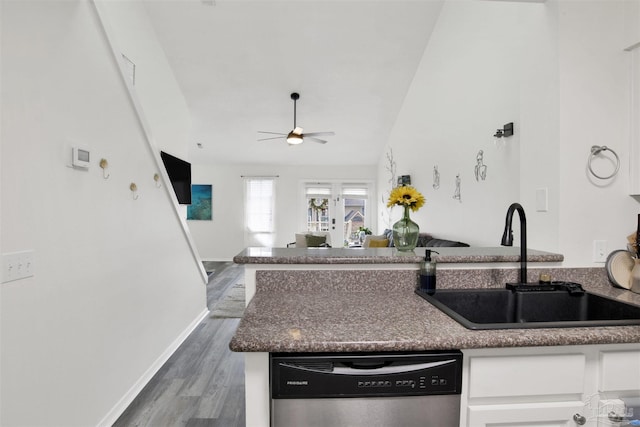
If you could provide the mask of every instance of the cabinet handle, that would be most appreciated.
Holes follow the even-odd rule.
[[[583,416],[577,413],[575,415],[574,413],[573,420],[579,425],[584,425],[586,422],[586,418]]]

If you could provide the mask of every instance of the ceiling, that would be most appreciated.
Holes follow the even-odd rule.
[[[195,163],[231,164],[364,165],[376,165],[396,119],[439,14],[443,0],[321,1],[294,0],[284,1],[166,0],[145,2],[145,7],[188,105],[193,119],[193,139],[190,143],[190,160]],[[300,92],[297,108],[297,124],[307,132],[334,131],[325,145],[307,141],[299,146],[289,146],[283,139],[258,142],[258,130],[286,133],[293,129],[293,102],[290,97],[291,92]]]

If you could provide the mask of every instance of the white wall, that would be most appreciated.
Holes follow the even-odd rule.
[[[192,120],[184,97],[149,21],[147,13],[142,2],[120,1],[99,1],[98,1],[102,15],[101,17],[111,30],[112,40],[126,57],[135,63],[135,90],[139,99],[155,143],[158,148],[189,161],[188,139],[192,129]]]
[[[413,216],[424,230],[439,236],[465,241],[473,245],[498,246],[507,206],[514,201],[521,201],[527,213],[529,247],[564,253],[567,265],[592,266],[592,243],[594,239],[607,240],[609,250],[625,247],[627,235],[635,229],[638,204],[627,192],[629,123],[629,54],[622,50],[629,45],[630,15],[638,26],[637,2],[609,1],[548,1],[544,3],[483,2],[461,0],[445,3],[438,25],[427,48],[389,142],[397,162],[397,175],[411,174],[413,183],[427,196],[427,206]],[[621,157],[621,173],[605,185],[586,176],[586,164],[590,147],[595,144],[611,146]],[[515,122],[516,135],[506,140],[506,146],[498,151],[491,147],[486,137],[498,126],[511,120]],[[488,172],[487,182],[477,184],[472,177],[475,152],[484,145]],[[536,212],[535,193],[538,188],[547,188],[549,195],[549,212]],[[378,166],[378,181],[381,190],[389,190],[384,152]],[[453,180],[458,170],[462,177],[462,204],[452,201]],[[431,189],[433,164],[438,164],[442,177],[441,190]]]
[[[412,217],[424,231],[441,238],[464,241],[472,245],[495,246],[499,244],[505,214],[508,204],[518,200],[519,184],[518,168],[520,147],[518,56],[518,13],[520,4],[473,1],[446,1],[409,90],[389,140],[397,166],[397,175],[411,175],[412,183],[427,199],[426,205]],[[384,152],[378,168],[378,186],[381,198],[386,200],[390,187]],[[515,136],[501,140],[503,147],[495,147],[493,135],[496,130],[509,122],[515,122]],[[486,181],[476,181],[474,170],[479,149],[483,151],[487,174]],[[453,198],[457,173],[461,180],[461,202]],[[441,176],[439,189],[433,189],[433,168],[437,165]],[[400,210],[394,209],[392,223],[399,218]],[[386,209],[381,208],[381,216],[386,215]]]
[[[1,426],[40,425],[88,426],[111,420],[136,390],[197,322],[205,312],[205,290],[198,263],[191,252],[166,188],[155,189],[153,178],[159,167],[146,141],[94,9],[88,1],[2,2],[2,21],[1,224],[1,253],[31,249],[35,251],[35,277],[0,285],[1,317]],[[88,172],[68,168],[71,142],[78,142],[91,148],[92,164]],[[97,163],[102,156],[109,161],[109,179],[105,180]],[[139,199],[133,199],[129,183],[137,182]]]
[[[585,2],[558,2],[559,42],[559,118],[560,174],[559,245],[569,265],[588,265],[591,260],[592,240],[599,239],[608,241],[609,250],[625,248],[626,236],[635,231],[637,225],[638,201],[628,195],[629,162],[637,163],[640,159],[629,159],[629,78],[630,54],[622,50],[628,46],[624,23],[629,2],[604,0]],[[617,152],[621,160],[621,168],[616,178],[608,182],[590,178],[585,169],[591,145],[607,145]],[[612,171],[611,165],[603,165],[603,171]],[[636,20],[636,25],[640,26],[640,20]]]
[[[295,240],[294,234],[300,231],[305,218],[299,207],[307,205],[300,193],[300,181],[305,180],[350,180],[371,181],[375,180],[375,167],[353,166],[295,166],[275,165],[271,166],[257,165],[202,165],[194,164],[192,168],[192,180],[194,184],[212,184],[213,199],[212,203],[213,217],[212,221],[188,221],[190,229],[202,258],[209,260],[229,260],[245,248],[244,233],[244,192],[242,176],[279,176],[276,180],[276,220],[275,247],[284,247]]]

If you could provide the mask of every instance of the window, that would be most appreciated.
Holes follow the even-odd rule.
[[[343,233],[344,239],[349,246],[357,246],[362,244],[363,236],[360,232],[360,228],[368,228],[367,214],[368,188],[366,184],[351,184],[342,188],[342,196],[344,211],[344,218]]]
[[[307,208],[307,231],[329,231],[330,223],[330,213],[329,209],[332,196],[332,191],[331,184],[318,184],[314,185],[309,185],[305,188]]]
[[[270,233],[274,231],[274,213],[275,191],[275,183],[274,179],[268,178],[245,178],[245,223],[248,231],[252,233]]]

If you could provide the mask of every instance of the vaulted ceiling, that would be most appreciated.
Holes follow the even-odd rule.
[[[335,165],[371,165],[377,163],[426,47],[444,0],[322,1],[291,0],[285,1],[166,0],[145,3],[150,19],[190,109],[194,127],[193,140],[189,141],[191,161],[201,163]],[[289,146],[284,139],[258,142],[258,131],[286,133],[293,129],[293,102],[290,97],[291,92],[300,92],[297,108],[297,124],[306,132],[333,131],[326,145],[307,141],[299,146]]]

